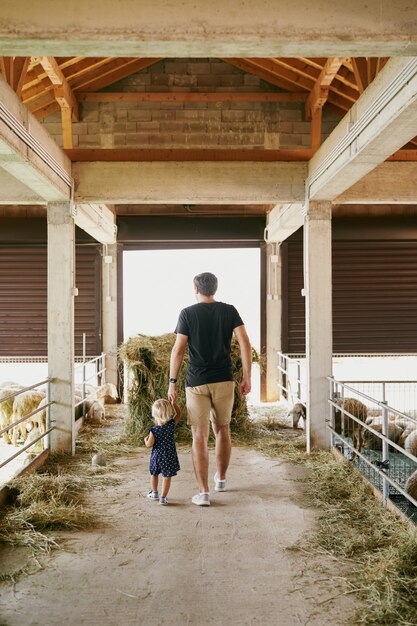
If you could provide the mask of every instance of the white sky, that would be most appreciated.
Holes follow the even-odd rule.
[[[196,274],[207,271],[214,273],[220,282],[216,296],[216,300],[232,304],[237,308],[247,329],[252,345],[259,350],[260,336],[260,252],[258,248],[235,249],[154,250],[150,251],[125,251],[123,258],[124,290],[124,339],[137,333],[156,335],[174,331],[180,310],[196,302],[193,289],[193,278]]]

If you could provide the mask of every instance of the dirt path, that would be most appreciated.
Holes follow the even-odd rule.
[[[314,556],[288,549],[314,527],[316,513],[302,505],[302,486],[297,480],[304,470],[238,447],[234,452],[227,493],[213,494],[211,508],[200,508],[189,504],[195,483],[189,450],[179,451],[182,470],[173,481],[168,507],[147,500],[148,482],[148,452],[142,449],[137,455],[118,459],[123,478],[122,484],[91,493],[92,502],[105,515],[108,525],[94,531],[64,534],[68,539],[67,548],[42,559],[43,569],[32,575],[23,577],[14,585],[2,584],[0,588],[0,625],[14,626],[119,625],[221,625],[236,626],[257,624],[278,626],[307,625],[312,626],[348,624],[354,608],[353,596],[343,596],[345,589],[337,564],[328,556]]]

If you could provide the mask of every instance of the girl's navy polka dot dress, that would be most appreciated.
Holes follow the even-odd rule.
[[[150,459],[150,475],[159,475],[161,472],[164,477],[170,477],[175,476],[180,469],[174,438],[175,420],[171,419],[166,424],[153,426],[149,431],[153,433],[155,440]]]

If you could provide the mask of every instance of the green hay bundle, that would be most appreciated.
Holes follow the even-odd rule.
[[[131,379],[128,398],[129,416],[126,426],[127,433],[138,443],[143,443],[143,438],[153,424],[151,413],[151,407],[154,401],[159,398],[166,398],[169,382],[169,367],[171,351],[175,341],[175,333],[158,336],[137,335],[130,338],[119,348],[119,356],[128,367],[131,373]],[[245,399],[239,393],[238,385],[236,385],[235,394],[235,399],[231,423],[232,434],[236,436],[245,436],[252,429]],[[185,397],[185,379],[188,362],[188,352],[184,356],[184,361],[178,376],[178,384],[179,396],[178,403],[181,409],[182,419],[177,428],[177,439],[183,441],[190,441],[190,431],[186,424]],[[233,340],[232,345],[232,370],[235,381],[240,382],[242,375],[242,365],[238,343]],[[253,350],[253,361],[259,361],[257,353]]]

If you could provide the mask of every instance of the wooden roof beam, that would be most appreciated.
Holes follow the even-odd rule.
[[[13,82],[12,86],[15,91],[19,97],[21,97],[23,86],[25,82],[27,74],[31,59],[30,57],[16,57],[14,61],[14,71]]]
[[[39,57],[39,62],[48,76],[54,87],[55,97],[61,108],[70,109],[71,111],[71,118],[74,122],[79,120],[78,102],[67,80],[54,57]]]
[[[72,122],[79,120],[79,111],[78,102],[67,80],[54,57],[44,57],[39,57],[39,62],[48,76],[54,87],[54,92],[55,98],[61,110],[63,141],[64,148],[72,149],[73,145]]]
[[[323,107],[328,98],[330,86],[340,68],[345,61],[345,58],[334,57],[327,60],[308,97],[305,106],[306,119],[311,119],[316,112]]]
[[[160,61],[160,57],[156,58],[122,58],[114,59],[106,66],[102,67],[97,74],[87,78],[82,77],[74,82],[74,89],[78,90],[93,91],[99,90],[128,76],[144,69]],[[94,70],[94,66],[90,69]]]

